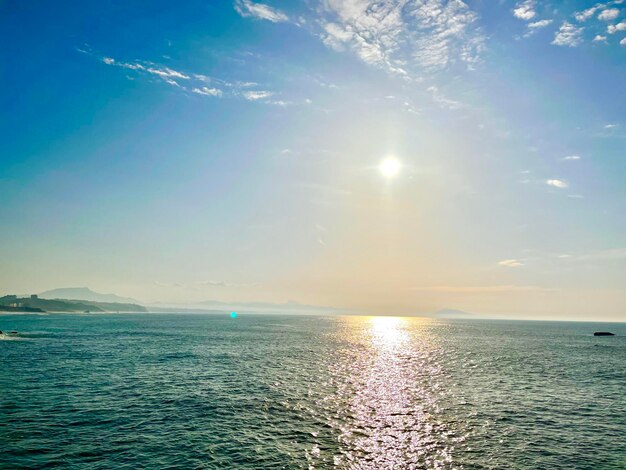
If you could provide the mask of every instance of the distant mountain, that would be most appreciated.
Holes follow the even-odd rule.
[[[77,287],[75,288],[60,288],[47,291],[40,293],[38,297],[45,299],[62,299],[81,300],[94,302],[117,303],[129,303],[134,304],[138,302],[131,298],[126,298],[112,294],[101,294],[93,291],[86,287]]]
[[[7,311],[28,311],[33,312],[37,311],[50,312],[148,312],[145,307],[133,303],[105,302],[100,302],[72,299],[44,299],[36,296],[24,297],[19,297],[15,295],[8,295],[0,298],[0,310]]]
[[[475,314],[467,312],[461,310],[451,309],[443,309],[434,313],[433,316],[437,318],[447,318],[462,319],[477,318],[481,318]]]

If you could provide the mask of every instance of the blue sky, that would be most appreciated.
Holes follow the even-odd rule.
[[[5,293],[36,292],[52,288],[85,285],[150,302],[229,300],[295,301],[382,313],[422,313],[448,307],[510,317],[626,319],[626,120],[626,2],[470,2],[437,0],[240,2],[4,2],[0,4],[1,65],[0,74],[0,215],[6,226],[0,234],[0,289]],[[382,176],[377,166],[387,157],[400,161],[401,171],[394,179]]]

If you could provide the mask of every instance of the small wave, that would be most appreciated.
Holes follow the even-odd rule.
[[[0,334],[0,341],[4,340],[5,341],[23,340],[27,339],[16,335],[14,335]]]

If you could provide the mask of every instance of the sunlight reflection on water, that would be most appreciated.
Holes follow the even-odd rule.
[[[397,350],[405,346],[408,341],[409,336],[406,330],[406,320],[398,317],[374,317],[370,319],[371,327],[372,344],[377,348],[381,350]]]
[[[433,468],[443,467],[451,461],[451,450],[447,431],[436,415],[438,411],[436,392],[433,382],[441,372],[435,347],[421,337],[429,320],[413,319],[394,317],[361,317],[346,319],[348,327],[343,332],[355,346],[351,354],[347,354],[346,360],[333,366],[335,375],[341,382],[337,394],[332,400],[341,416],[339,441],[341,445],[341,459],[335,459],[335,463],[343,467],[356,468],[416,468],[422,466]]]

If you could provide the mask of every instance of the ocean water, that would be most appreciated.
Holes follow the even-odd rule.
[[[234,319],[224,315],[0,315],[0,330],[19,330],[21,336],[0,341],[0,468],[138,469],[287,468],[417,469],[425,468],[508,469],[626,469],[626,324],[595,324],[591,323],[435,320],[387,317],[315,317],[241,314]],[[617,337],[593,338],[592,332],[600,329],[619,333]]]

